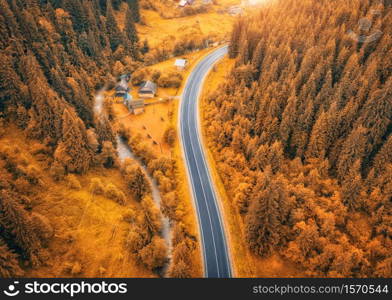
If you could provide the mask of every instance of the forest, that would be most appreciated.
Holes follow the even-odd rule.
[[[264,258],[276,254],[297,266],[304,276],[327,277],[392,277],[392,59],[392,10],[390,4],[369,0],[339,1],[315,0],[277,0],[252,15],[239,18],[232,31],[229,48],[229,57],[235,60],[235,65],[218,89],[208,95],[206,110],[207,135],[220,176],[245,229],[242,240],[254,255]]]
[[[161,236],[160,210],[151,198],[151,187],[146,175],[134,161],[120,162],[116,151],[118,128],[114,128],[107,115],[95,113],[94,98],[97,91],[115,82],[122,73],[131,73],[144,64],[144,55],[149,51],[147,42],[139,40],[135,24],[141,20],[138,0],[27,0],[0,0],[0,100],[0,277],[37,276],[41,277],[76,276],[90,277],[123,276],[156,277],[168,260],[168,248]],[[172,277],[191,277],[194,271],[191,259],[196,240],[181,221],[181,216],[172,216],[172,236],[173,253],[168,272]],[[175,180],[170,180],[164,175],[173,174],[174,162],[157,158],[133,139],[133,144],[148,165],[148,171],[155,174],[165,192],[165,214],[176,214],[170,206],[176,204]],[[97,253],[93,246],[101,247],[109,242],[110,247]],[[119,24],[117,16],[121,9],[124,14],[123,24]],[[174,135],[169,133],[168,143],[173,143]]]

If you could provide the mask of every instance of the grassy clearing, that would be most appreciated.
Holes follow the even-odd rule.
[[[182,38],[196,35],[201,36],[208,36],[217,40],[223,40],[228,38],[228,34],[231,30],[232,25],[236,17],[225,13],[228,7],[241,4],[242,0],[217,0],[207,12],[188,16],[172,18],[166,18],[162,17],[162,12],[150,10],[142,9],[141,13],[144,24],[136,24],[138,35],[141,41],[148,40],[150,47],[155,48],[170,43],[174,43]],[[118,24],[121,29],[124,27],[125,13],[124,8],[117,13]],[[160,8],[167,11],[164,14],[168,13],[174,15],[182,10],[175,5],[167,8]]]

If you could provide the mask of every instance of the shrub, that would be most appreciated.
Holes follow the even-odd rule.
[[[172,147],[174,145],[176,138],[176,130],[173,126],[169,126],[164,133],[164,139],[167,144]]]
[[[105,191],[105,196],[110,199],[115,201],[119,204],[121,205],[125,205],[125,196],[123,192],[117,188],[114,184],[111,183],[107,185]]]
[[[75,262],[72,267],[71,272],[72,275],[77,275],[81,274],[82,270],[82,266],[79,262]]]
[[[147,69],[138,69],[140,70],[136,70],[132,75],[132,77],[131,81],[133,85],[138,86],[144,81],[146,80],[149,73]]]
[[[66,178],[67,186],[68,188],[76,190],[80,190],[81,189],[81,185],[79,181],[74,174],[69,174]]]
[[[128,223],[132,224],[134,223],[136,219],[136,215],[134,210],[130,208],[128,208],[123,214],[123,218],[122,216],[123,221],[124,221]]]
[[[133,229],[129,231],[126,242],[126,246],[130,252],[134,254],[139,252],[146,244],[146,234],[142,229],[138,227],[134,227]]]
[[[44,216],[40,214],[36,213],[32,213],[32,225],[33,227],[35,232],[43,245],[46,246],[51,238],[52,238],[54,234],[54,230],[50,223],[50,221]]]
[[[169,270],[169,277],[174,278],[189,278],[191,277],[190,268],[182,259],[178,259],[176,262],[172,262],[170,265]]]
[[[163,267],[165,263],[167,260],[167,248],[165,242],[161,237],[155,236],[154,236],[150,244],[143,248],[139,253],[141,260],[145,266],[151,270],[153,270],[160,267]]]
[[[175,71],[168,73],[161,76],[158,81],[158,85],[161,87],[166,88],[171,88],[169,87],[175,88],[179,88],[183,79],[182,75],[178,72],[173,72]]]
[[[90,192],[96,195],[103,195],[104,193],[104,187],[102,182],[100,178],[92,178],[90,182]]]
[[[40,170],[36,167],[32,165],[29,165],[26,169],[26,179],[32,184],[36,185],[40,183],[41,179],[41,174]]]
[[[140,167],[135,165],[136,166],[131,166],[127,167],[125,177],[129,190],[135,198],[137,201],[141,201],[142,198],[146,195],[151,192],[151,187],[149,182],[146,176]]]
[[[154,70],[154,71],[151,77],[154,82],[158,81],[161,75],[161,72],[158,70]]]
[[[52,165],[50,169],[50,174],[55,181],[59,181],[63,179],[65,175],[65,170],[61,163],[60,163],[57,161],[55,161]]]

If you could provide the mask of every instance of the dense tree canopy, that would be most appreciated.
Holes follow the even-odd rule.
[[[94,166],[102,166],[106,168],[117,166],[117,157],[114,133],[110,124],[105,116],[95,116],[93,111],[95,90],[103,86],[108,74],[112,73],[116,60],[125,65],[134,64],[138,56],[138,39],[134,24],[134,17],[139,15],[137,1],[127,1],[71,0],[52,0],[38,1],[0,0],[0,135],[11,128],[15,131],[15,135],[23,131],[27,141],[35,140],[32,152],[40,157],[40,169],[47,171],[56,180],[61,180],[69,173],[84,173]],[[47,263],[48,257],[46,250],[49,240],[53,235],[53,229],[47,218],[33,211],[30,196],[36,196],[33,186],[46,190],[37,171],[16,147],[11,151],[8,146],[1,142],[0,153],[0,277],[22,276],[25,269],[29,267],[38,267]],[[108,196],[121,204],[125,203],[124,194],[113,186],[105,192]],[[117,18],[120,9],[127,9],[127,20],[124,32],[118,27]],[[158,240],[156,248],[148,249],[157,252],[157,260],[148,263],[159,264],[161,252]],[[72,189],[80,189],[80,185],[72,174],[65,178],[73,178]],[[149,192],[147,184],[137,194]],[[23,151],[30,151],[28,143]]]
[[[392,239],[391,215],[391,189],[385,185],[391,179],[392,87],[391,67],[392,43],[391,33],[392,12],[390,4],[381,5],[379,1],[348,1],[281,0],[266,6],[252,16],[240,18],[234,26],[228,55],[235,60],[235,64],[224,84],[208,97],[207,117],[209,138],[213,143],[219,170],[228,190],[234,192],[233,203],[242,215],[246,230],[245,237],[250,248],[254,253],[264,256],[277,253],[304,267],[310,276],[391,276],[390,262]],[[358,29],[358,21],[363,18],[370,20],[372,25],[368,32]],[[369,36],[378,32],[377,38],[365,39],[361,35]],[[376,243],[380,248],[376,256],[372,249]],[[348,34],[350,28],[354,34]]]

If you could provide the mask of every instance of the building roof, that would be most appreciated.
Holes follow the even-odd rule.
[[[144,100],[135,100],[130,103],[131,108],[135,109],[138,108],[143,108],[144,106]]]
[[[187,63],[187,60],[185,59],[176,59],[175,63],[173,64],[177,67],[185,67]]]
[[[157,87],[157,86],[154,82],[150,81],[146,81],[142,83],[139,90],[139,93],[153,93],[155,94]]]
[[[189,4],[189,5],[193,4],[194,0],[180,0],[179,5],[180,6],[182,7]]]
[[[116,85],[115,89],[117,92],[121,91],[125,92],[129,91],[128,83],[124,80],[122,80]]]

